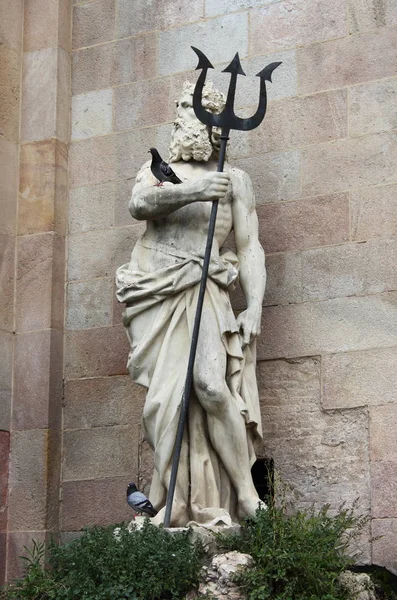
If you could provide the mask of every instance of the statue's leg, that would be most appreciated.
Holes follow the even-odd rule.
[[[221,460],[235,488],[238,499],[238,508],[240,516],[254,515],[260,501],[252,480],[245,422],[226,383],[226,370],[227,360],[226,351],[218,333],[219,329],[215,316],[210,309],[205,309],[203,313],[196,357],[194,375],[194,385],[196,394],[201,404],[207,413],[209,435],[213,446]]]

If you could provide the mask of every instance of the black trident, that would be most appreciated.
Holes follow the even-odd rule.
[[[195,70],[202,69],[201,73],[196,84],[193,96],[193,108],[198,119],[207,126],[221,128],[221,142],[218,163],[217,172],[222,172],[224,167],[226,148],[229,135],[231,129],[247,131],[256,128],[261,123],[265,116],[267,105],[266,81],[271,81],[272,72],[282,63],[278,62],[271,63],[256,75],[260,78],[259,104],[256,112],[251,118],[240,118],[234,114],[234,103],[237,79],[237,75],[245,75],[237,52],[230,64],[222,72],[231,73],[230,82],[225,107],[221,113],[217,114],[211,113],[202,107],[202,94],[207,75],[208,68],[215,68],[200,49],[192,47],[200,60]],[[186,422],[193,379],[193,372],[203,305],[214,234],[219,200],[213,200],[212,205],[201,279],[190,350],[188,365],[176,438],[169,487],[167,495],[164,526],[169,527],[183,437]]]

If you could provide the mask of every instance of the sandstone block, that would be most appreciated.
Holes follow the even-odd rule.
[[[0,326],[1,330],[11,332],[13,331],[14,290],[15,256],[15,237],[10,235],[0,233],[0,258],[1,262],[0,275],[0,288],[2,292],[2,301],[0,305]]]
[[[391,519],[374,519],[372,522],[372,536],[375,538],[372,544],[372,555],[374,564],[385,567],[397,576],[397,521],[396,517]]]
[[[128,478],[137,473],[138,461],[138,439],[139,431],[137,426],[114,426],[112,427],[101,427],[92,429],[76,430],[69,430],[64,433],[64,464],[63,477],[64,481],[71,481],[123,476]]]
[[[67,381],[65,385],[64,415],[65,421],[65,429],[79,429],[120,425],[140,425],[146,390],[133,382],[129,375],[124,376],[102,377]]]
[[[199,0],[196,2],[188,4],[182,0],[174,0],[171,2],[165,2],[158,0],[148,3],[143,0],[137,0],[134,5],[134,9],[132,12],[129,0],[120,0],[118,4],[117,38],[133,36],[148,30],[158,29],[160,30],[175,26],[192,21],[198,21],[203,15],[203,2]]]
[[[99,479],[88,481],[74,481],[64,482],[62,488],[62,518],[61,529],[68,531],[77,531],[84,527],[97,525],[104,526],[131,520],[132,512],[126,501],[126,492],[128,481],[136,479],[136,474],[131,472],[129,477]]]
[[[13,431],[11,443],[11,452],[9,494],[8,531],[44,530],[46,525],[46,475],[48,432],[42,429],[23,431]]]
[[[379,237],[393,237],[397,236],[397,185],[388,185],[387,186],[359,188],[350,192],[351,228],[352,240],[366,240]]]
[[[24,17],[23,46],[25,52],[35,51],[44,48],[61,46],[66,51],[70,51],[70,34],[71,4],[70,0],[29,0],[26,1],[24,7]]]
[[[397,462],[397,438],[396,434],[397,420],[397,404],[391,404],[383,406],[373,406],[370,410],[370,421],[371,461],[380,461]]]
[[[3,586],[5,582],[6,569],[6,565],[7,537],[7,533],[5,532],[0,532],[0,586]]]
[[[112,324],[115,325],[120,325],[122,322],[122,316],[125,308],[125,304],[123,303],[118,302],[118,301],[116,297],[116,285],[114,286],[113,295],[113,305]]]
[[[277,0],[231,0],[205,0],[205,16],[214,16],[221,15],[227,12],[231,12],[250,8],[254,8],[258,6],[262,6],[264,4],[269,4]]]
[[[397,24],[397,6],[393,0],[349,0],[348,10],[349,8],[348,20],[350,33],[357,33],[369,30],[373,30],[380,27],[391,26]]]
[[[117,182],[110,182],[88,187],[74,188],[69,191],[69,232],[73,234],[98,229],[107,229],[113,226],[114,204],[116,200],[116,194]]]
[[[172,120],[175,112],[175,107],[172,101],[171,92],[171,82],[169,78],[158,79],[136,82],[128,86],[123,86],[115,89],[115,115],[114,126],[116,131],[136,127],[148,126]]]
[[[33,539],[37,542],[44,542],[46,539],[46,533],[43,531],[39,531],[29,530],[31,531],[15,532],[10,532],[8,535],[7,560],[7,577],[8,581],[23,577],[26,564],[20,557],[23,556],[27,556],[27,550],[31,549],[33,544]]]
[[[397,240],[374,240],[366,243],[350,244],[307,251],[302,254],[302,280],[304,300],[319,300],[345,296],[364,295],[383,292],[397,289],[397,275],[395,267],[397,259]]]
[[[313,44],[313,43],[346,35],[346,18],[344,1],[340,0],[324,5],[319,3],[315,0],[309,0],[303,3],[298,0],[286,0],[284,1],[253,10],[251,17],[251,46],[250,50],[252,54],[266,54],[273,51],[297,46]]]
[[[16,202],[18,190],[18,144],[7,140],[0,137],[0,191],[2,199],[2,209],[0,217],[0,229],[1,233],[15,235],[16,213]]]
[[[1,3],[0,10],[0,37],[4,45],[19,51],[21,47],[22,38],[23,16],[23,7],[24,3],[23,0],[5,0]]]
[[[193,45],[200,48],[209,58],[212,64],[231,60],[235,53],[235,49],[239,47],[239,54],[242,59],[248,55],[248,12],[241,12],[223,16],[216,19],[186,25],[178,28],[160,32],[159,37],[159,75],[165,75],[190,69],[195,62],[195,55],[189,47]],[[175,47],[181,50],[175,53]]]
[[[126,365],[129,348],[128,340],[122,325],[115,327],[105,327],[96,329],[80,330],[71,331],[66,335],[65,358],[65,375],[67,379],[73,379],[83,377],[96,377],[105,375],[119,375],[126,374]]]
[[[104,90],[94,91],[84,94],[77,95],[72,98],[72,139],[77,140],[103,135],[111,133],[112,129],[113,93],[113,89],[106,89]]]
[[[372,478],[372,514],[373,518],[388,518],[397,517],[397,508],[395,500],[397,493],[397,461],[393,462],[378,461],[372,464],[371,470]]]
[[[114,39],[115,35],[115,0],[99,0],[92,3],[86,3],[74,6],[73,13],[73,48],[78,48],[108,41]]]
[[[247,171],[251,178],[255,192],[257,206],[269,202],[274,202],[292,199],[300,196],[300,152],[295,150],[294,151],[263,154],[253,157],[233,160],[233,165]]]
[[[303,193],[307,195],[318,195],[345,190],[349,188],[395,182],[395,166],[397,158],[397,133],[385,133],[353,139],[348,139],[326,144],[319,144],[302,150],[302,181]]]
[[[299,253],[280,253],[266,256],[267,279],[264,305],[269,306],[287,304],[293,304],[301,301],[302,297],[301,272],[301,257]]]
[[[0,532],[6,531],[7,521],[7,497],[8,487],[10,448],[10,435],[9,431],[4,431],[0,430]],[[1,576],[1,568],[0,570],[0,578]]]
[[[397,357],[395,348],[380,348],[373,350],[368,350],[364,352],[356,352],[326,355],[322,359],[323,380],[322,403],[324,409],[332,409],[349,408],[368,405],[373,406],[382,405],[395,402],[395,390],[397,386]]]
[[[298,50],[298,76],[300,93],[307,94],[323,90],[337,88],[382,78],[391,77],[397,75],[397,49],[395,43],[395,30],[388,28],[382,28],[375,32],[371,32],[345,37],[322,44],[318,44]]]
[[[20,160],[20,171],[18,217],[18,235],[23,235],[48,231],[56,231],[63,236],[66,230],[67,190],[67,147],[59,141],[54,139],[21,145]]]
[[[353,137],[366,134],[392,130],[397,128],[397,112],[395,109],[397,101],[397,79],[393,79],[357,86],[353,86],[350,90],[349,125],[349,136]]]
[[[341,243],[349,239],[349,209],[347,193],[327,196],[311,198],[294,202],[287,202],[267,204],[258,207],[257,211],[259,220],[259,236],[266,253],[296,250],[318,246]]]
[[[2,137],[10,141],[17,142],[19,138],[20,86],[20,75],[22,55],[20,46],[16,49],[1,45],[0,50],[0,130]]]
[[[12,392],[12,374],[13,352],[13,334],[2,331],[0,333],[0,430],[8,431],[10,427],[11,398]]]
[[[128,209],[129,202],[131,197],[132,189],[135,183],[134,177],[120,181],[115,182],[114,207],[114,225],[117,227],[125,227],[139,222],[132,217]]]
[[[108,278],[94,280],[75,283],[69,283],[67,293],[67,307],[66,328],[70,330],[77,329],[85,329],[93,327],[105,327],[111,325],[112,315],[113,293],[113,280]]]
[[[326,353],[334,353],[370,349],[378,347],[392,347],[397,345],[397,295],[393,292],[384,294],[361,297],[339,298],[321,302],[315,302],[276,307],[265,307],[262,316],[262,333],[259,338],[257,351],[259,360],[283,357],[311,356]]]

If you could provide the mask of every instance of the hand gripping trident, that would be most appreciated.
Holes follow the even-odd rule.
[[[193,46],[192,48],[200,60],[195,70],[202,69],[201,73],[196,84],[193,96],[193,109],[198,119],[207,126],[221,128],[221,143],[217,171],[222,173],[224,165],[227,143],[231,129],[247,131],[256,128],[263,120],[266,112],[267,104],[266,81],[271,81],[271,74],[282,62],[275,62],[270,64],[257,74],[260,79],[259,104],[256,112],[251,118],[240,118],[234,114],[234,103],[237,79],[237,75],[245,75],[237,52],[232,61],[223,71],[231,74],[230,83],[224,110],[219,114],[213,114],[202,107],[202,93],[206,78],[208,69],[213,67],[203,52]],[[198,299],[193,329],[188,365],[175,444],[169,488],[167,495],[164,526],[169,527],[182,443],[193,379],[193,372],[203,305],[216,221],[219,200],[213,200],[212,205]]]

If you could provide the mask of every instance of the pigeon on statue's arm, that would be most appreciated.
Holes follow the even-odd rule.
[[[157,513],[156,509],[153,506],[147,497],[141,492],[137,488],[133,482],[128,485],[127,490],[127,502],[137,513],[144,514],[150,517],[154,517]]]
[[[161,157],[157,149],[152,147],[149,151],[152,155],[151,170],[154,176],[158,179],[160,183],[156,185],[162,186],[164,182],[169,182],[174,184],[178,184],[182,183],[182,182],[172,169]]]

